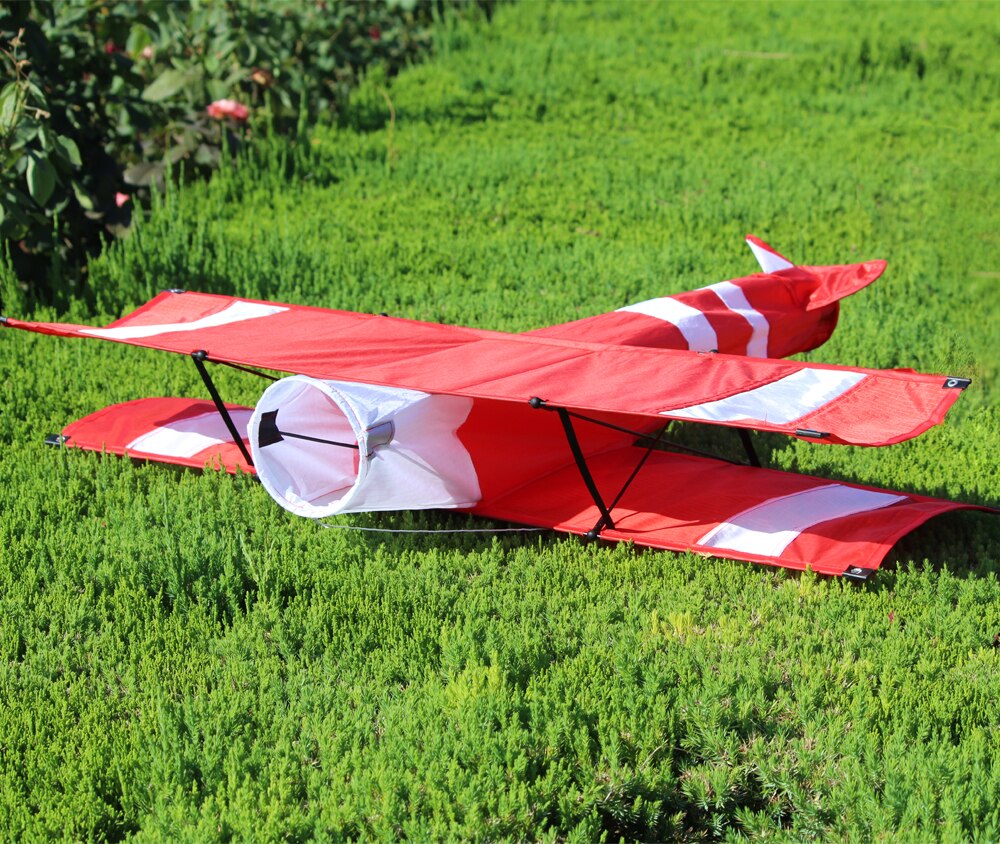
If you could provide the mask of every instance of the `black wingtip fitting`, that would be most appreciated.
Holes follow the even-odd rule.
[[[964,390],[971,385],[972,379],[968,378],[952,377],[947,377],[942,386],[945,389],[955,389]]]
[[[856,566],[851,566],[843,572],[843,577],[847,579],[863,582],[868,580],[871,575],[875,573],[875,569]]]
[[[804,429],[800,428],[795,430],[795,436],[799,437],[815,439],[822,439],[830,436],[830,432],[824,432],[812,429]]]

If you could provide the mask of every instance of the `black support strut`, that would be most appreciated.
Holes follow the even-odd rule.
[[[605,504],[587,464],[579,443],[570,415],[565,408],[554,408],[559,416],[576,464],[583,480],[591,496],[601,513],[601,517],[595,526],[588,532],[587,537],[593,539],[606,527],[612,529],[614,528],[614,523],[608,508]]]
[[[760,467],[761,465],[748,430],[744,428],[736,428],[745,451],[749,464],[754,467]]]
[[[614,523],[609,510],[602,497],[591,474],[577,437],[572,421],[572,413],[565,408],[559,407],[549,407],[541,398],[533,397],[529,403],[533,408],[555,411],[559,417],[575,462],[586,487],[601,514],[599,521],[586,535],[588,539],[595,539],[604,527],[614,529]]]
[[[596,539],[604,528],[615,529],[611,512],[618,504],[654,450],[661,444],[684,451],[738,465],[746,465],[739,461],[723,457],[664,440],[667,426],[663,426],[655,436],[625,428],[605,421],[580,414],[563,407],[550,406],[542,398],[534,397],[528,402],[532,408],[553,411],[558,414],[569,445],[580,474],[601,515],[597,523],[585,536],[589,539]],[[646,445],[645,452],[609,506],[605,503],[587,464],[573,425],[574,418],[637,437],[636,445]],[[736,428],[737,433],[744,448],[749,465],[756,467],[762,466],[749,433],[743,428]]]
[[[222,400],[204,364],[208,357],[207,351],[199,350],[192,353],[192,357],[206,387],[232,438],[249,466],[254,466],[252,458],[228,410]]]

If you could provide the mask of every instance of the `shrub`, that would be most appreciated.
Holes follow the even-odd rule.
[[[311,122],[341,119],[350,93],[371,64],[381,64],[389,77],[430,49],[433,21],[467,5],[422,2],[383,4],[346,0],[297,4],[234,2],[205,4],[188,2],[53,3],[46,0],[7,5],[0,19],[0,59],[10,80],[0,92],[0,235],[10,243],[13,267],[37,299],[58,301],[78,291],[82,258],[98,249],[103,239],[127,229],[136,197],[163,185],[169,170],[190,178],[217,168],[224,150],[234,150],[256,131],[299,132]],[[78,284],[68,287],[63,279],[67,268]]]

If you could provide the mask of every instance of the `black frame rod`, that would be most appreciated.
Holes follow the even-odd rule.
[[[736,428],[748,459],[750,465],[759,468],[761,464],[752,441],[748,430],[744,428]]]
[[[283,438],[293,438],[312,442],[322,444],[352,449],[360,451],[360,446],[354,442],[354,444],[324,439],[319,438],[306,435],[277,430],[277,433]]]
[[[558,414],[579,472],[591,496],[601,513],[601,518],[587,535],[592,540],[605,527],[614,528],[614,523],[608,508],[605,504],[587,465],[585,457],[580,447],[572,422],[570,414],[565,408],[553,408]]]
[[[646,441],[653,439],[654,443],[658,443],[683,452],[718,460],[739,466],[747,464],[740,461],[678,443],[662,438],[667,429],[665,425],[656,436],[620,426],[563,408],[570,417],[609,429],[634,436],[640,440]],[[747,429],[735,428],[744,443],[751,465],[760,466],[759,460],[754,462],[757,458]],[[536,397],[531,399],[529,403],[533,408],[553,411],[558,409],[547,405],[545,401]]]
[[[662,434],[666,432],[665,426],[658,435],[654,439],[649,435],[643,435],[641,440],[653,440],[654,444],[660,444],[675,450],[694,455],[716,460],[738,466],[743,466],[748,465],[741,461],[703,450],[684,445],[668,439],[661,439]],[[638,446],[643,443],[637,443]]]
[[[747,465],[740,462],[713,455],[663,440],[668,425],[663,425],[655,437],[576,413],[566,408],[549,406],[542,398],[534,397],[528,402],[532,408],[554,411],[558,414],[565,434],[579,472],[593,500],[601,513],[600,519],[585,536],[591,540],[598,538],[604,528],[616,528],[610,512],[616,507],[643,467],[651,454],[662,441],[666,445],[716,459],[736,465]],[[610,504],[606,505],[598,489],[581,448],[572,422],[574,418],[634,436],[649,443],[640,459]],[[738,427],[738,432],[751,466],[761,466],[748,431]]]
[[[636,466],[615,497],[610,505],[609,510],[613,510],[617,505],[638,474],[653,451],[659,443],[666,430],[665,425],[646,449]]]
[[[279,376],[273,376],[256,369],[227,361],[215,360],[212,362],[218,365],[222,365],[266,379],[266,380],[275,381],[279,380]]]
[[[206,387],[232,438],[249,466],[253,468],[254,462],[228,410],[225,406],[204,363],[208,358],[208,353],[202,349],[192,353],[191,355]]]
[[[538,404],[532,404],[533,407],[552,410],[556,409],[565,412],[568,416],[619,432],[629,434],[639,438],[646,438],[650,435],[604,421],[587,416],[565,408],[552,408],[548,406],[540,399]]]

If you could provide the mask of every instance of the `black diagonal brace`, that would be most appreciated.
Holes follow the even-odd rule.
[[[663,428],[655,439],[656,443],[679,451],[725,462],[735,465],[745,465],[741,461],[703,450],[695,448],[664,438],[667,429]],[[648,444],[650,437],[649,432],[645,433],[613,424],[603,420],[587,416],[567,409],[566,412],[570,417],[605,428],[634,436],[638,445]],[[533,408],[538,409],[555,410],[547,405],[543,400],[536,397],[531,399],[529,403]]]
[[[648,444],[642,456],[633,470],[620,489],[618,493],[611,503],[609,510],[613,510],[620,501],[652,453],[657,447],[668,427],[663,425],[655,438],[650,439]]]
[[[604,527],[614,529],[614,522],[592,476],[581,448],[572,421],[571,414],[566,408],[558,407],[549,407],[541,398],[533,397],[529,403],[534,409],[554,410],[559,416],[565,434],[577,467],[588,491],[602,516],[592,530],[587,533],[587,539],[595,539]]]
[[[232,438],[249,466],[254,466],[252,458],[228,410],[222,400],[204,364],[208,357],[207,351],[200,350],[192,353],[192,358],[218,411],[223,419]]]
[[[214,361],[214,363],[224,365],[230,368],[251,374],[273,382],[279,380],[279,378],[260,371],[260,370],[225,361]]]

